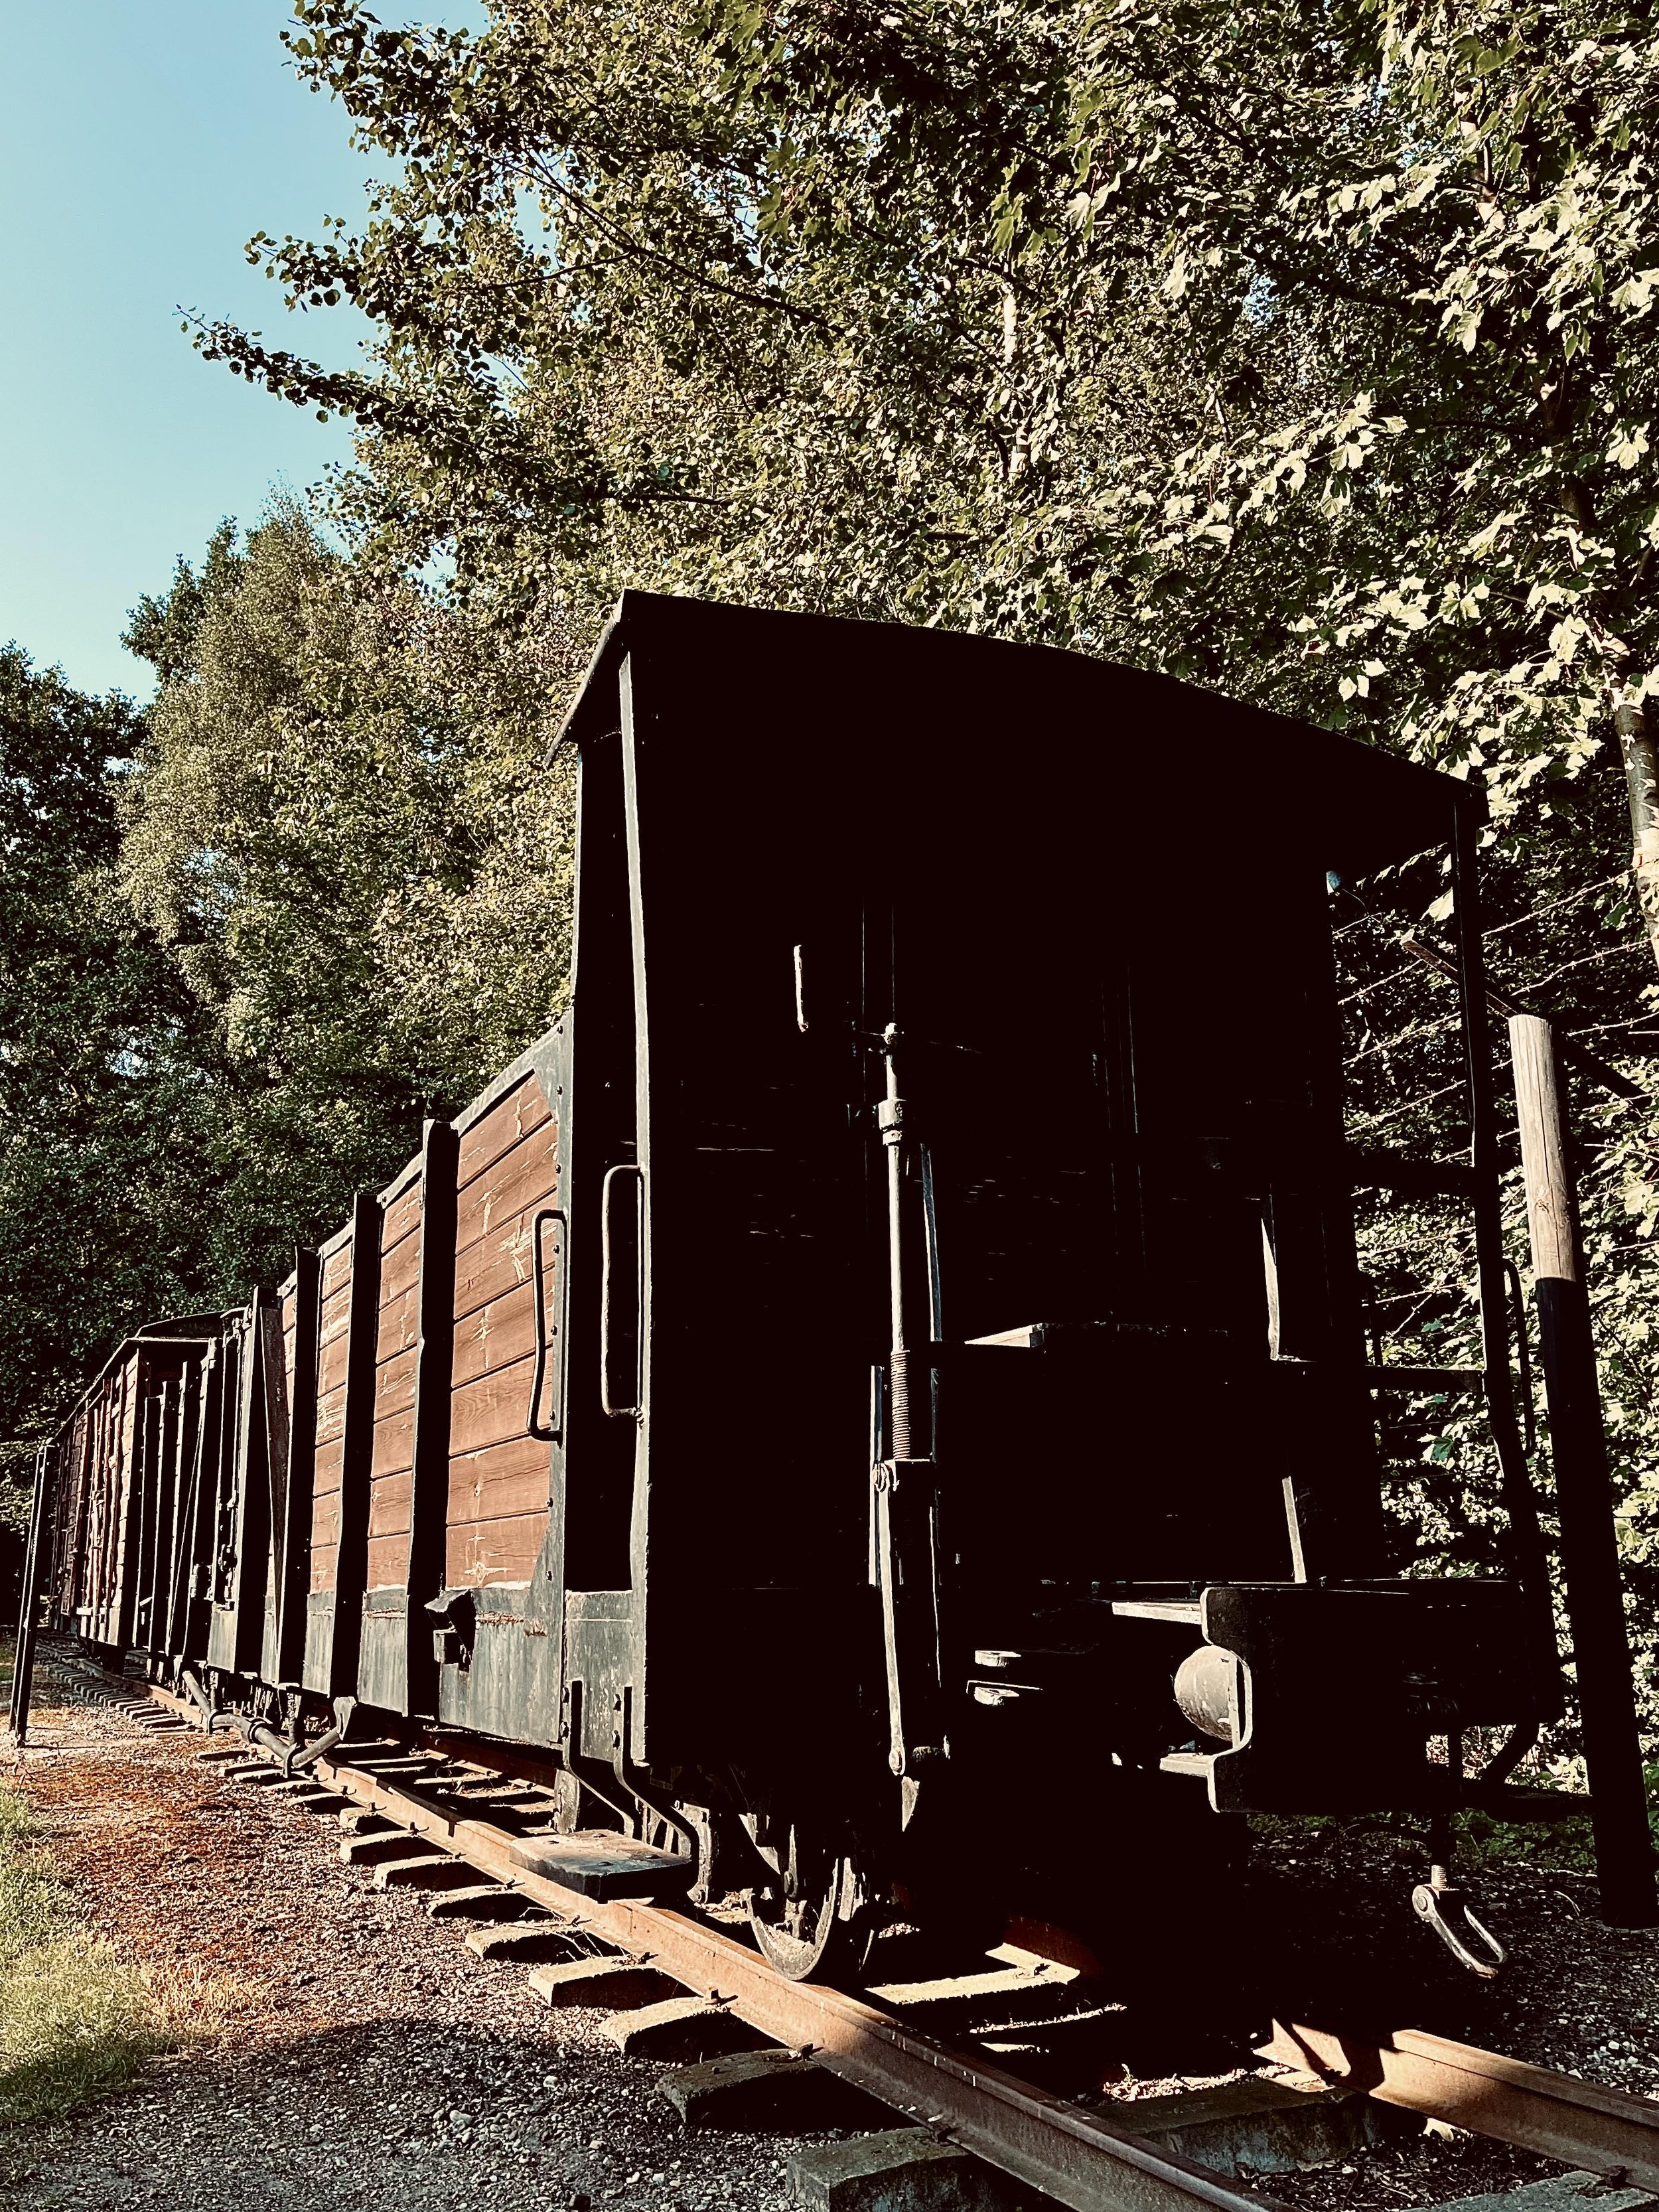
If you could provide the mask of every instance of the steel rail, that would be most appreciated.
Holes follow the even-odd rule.
[[[321,1760],[337,1784],[364,1806],[387,1814],[554,1912],[605,1937],[692,1990],[707,1992],[785,2047],[799,2050],[1027,2185],[1081,2212],[1187,2212],[1196,2203],[1223,2212],[1284,2212],[1275,2200],[1231,2187],[1223,2178],[1116,2127],[1101,2115],[1079,2109],[920,2034],[858,1997],[825,1987],[783,1980],[750,1948],[679,1911],[626,1900],[597,1902],[536,1871],[536,1843],[434,1803],[415,1788],[389,1784],[341,1754]]]
[[[1487,2136],[1609,2175],[1620,2168],[1629,2185],[1659,2193],[1659,2100],[1557,2072],[1419,2031],[1401,2029],[1380,2042],[1300,2025],[1274,2024],[1274,2035],[1259,2053],[1317,2073],[1332,2086],[1363,2089],[1378,2100],[1443,2119]]]
[[[471,1818],[410,1785],[351,1765],[352,1747],[341,1747],[317,1761],[343,1793],[460,1857],[483,1873],[732,2009],[781,2045],[803,2052],[1029,2186],[1080,2212],[1182,2212],[1197,2204],[1227,2212],[1285,2212],[1278,2200],[1231,2185],[1220,2176],[1140,2139],[1104,2115],[1070,2105],[915,2031],[854,1995],[779,1978],[753,1950],[683,1912],[641,1903],[596,1901],[537,1871],[538,1841]],[[1659,2194],[1659,2101],[1418,2031],[1399,2030],[1382,2040],[1278,2021],[1259,2054],[1389,2103]],[[199,1721],[196,1707],[156,1684],[123,1684]],[[464,1762],[491,1771],[489,1744],[471,1739]]]
[[[1218,2174],[1145,2141],[1098,2113],[1078,2108],[913,2030],[857,1996],[825,1987],[784,1980],[748,1947],[679,1911],[641,1903],[592,1899],[536,1870],[537,1844],[352,1764],[350,1747],[323,1753],[310,1770],[368,1809],[383,1814],[581,1929],[609,1940],[686,1987],[716,1999],[781,2045],[804,2054],[1021,2182],[1080,2212],[1289,2212],[1279,2200],[1235,2188]],[[195,1720],[196,1708],[158,1684],[123,1684]],[[488,1747],[474,1763],[488,1771]]]

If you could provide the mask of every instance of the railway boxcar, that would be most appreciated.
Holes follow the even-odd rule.
[[[53,1510],[37,1572],[54,1620],[112,1654],[136,1649],[160,1659],[179,1647],[190,1595],[178,1572],[181,1524],[187,1513],[190,1475],[198,1452],[203,1376],[216,1358],[220,1326],[218,1316],[197,1316],[142,1328],[112,1353],[50,1449],[46,1473],[52,1479]]]
[[[1046,1905],[1088,1832],[1154,1820],[1154,1803],[1202,1793],[1217,1811],[1449,1810],[1492,1793],[1559,1698],[1547,1581],[1511,1395],[1475,866],[1480,788],[1163,678],[1040,647],[627,593],[562,733],[581,763],[574,968],[568,1015],[316,1253],[185,1352],[124,1350],[55,1445],[40,1497],[52,1531],[52,1615],[302,1731],[331,1700],[356,1698],[385,1724],[489,1733],[562,1772],[569,1827],[628,1826],[651,1878],[746,1887],[762,1948],[785,1972],[825,1972],[892,1903],[945,1894],[974,1805],[1012,1785],[1073,1815],[975,1875],[979,1890]],[[1471,1153],[1451,1164],[1355,1151],[1345,1141],[1327,872],[1357,876],[1444,848],[1456,886]],[[1428,1386],[1484,1395],[1508,1524],[1506,1572],[1430,1579],[1398,1571],[1382,1509],[1378,1400]],[[1364,1330],[1355,1208],[1388,1188],[1433,1192],[1472,1210],[1486,1352],[1483,1370],[1434,1376],[1376,1366]],[[164,1638],[121,1546],[155,1551],[167,1512],[177,1567]],[[1467,1730],[1507,1732],[1485,1775],[1463,1772]],[[129,1472],[142,1462],[175,1469],[165,1512]]]

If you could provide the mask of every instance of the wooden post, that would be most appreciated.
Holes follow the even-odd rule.
[[[1654,1864],[1593,1338],[1570,1159],[1566,1103],[1550,1024],[1534,1016],[1516,1016],[1510,1028],[1568,1614],[1576,1668],[1603,1917],[1616,1925],[1649,1926],[1659,1920]]]

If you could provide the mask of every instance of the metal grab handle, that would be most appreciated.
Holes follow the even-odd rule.
[[[532,1224],[532,1273],[535,1323],[535,1360],[527,1420],[528,1435],[539,1441],[562,1442],[563,1390],[562,1352],[553,1395],[556,1423],[542,1424],[539,1416],[548,1365],[548,1341],[543,1231],[545,1225],[557,1222],[566,1232],[566,1262],[555,1277],[562,1320],[555,1324],[553,1334],[563,1341],[562,1321],[567,1294],[568,1224],[565,1213],[558,1208],[544,1208],[537,1212]]]
[[[637,1164],[619,1164],[606,1171],[602,1188],[602,1269],[600,1329],[600,1392],[602,1410],[606,1416],[636,1419],[642,1411],[639,1404],[639,1322],[642,1303],[641,1256],[636,1236],[633,1283],[635,1318],[635,1368],[634,1395],[636,1402],[623,1405],[613,1404],[611,1395],[612,1284],[612,1194],[619,1176],[633,1178],[637,1216],[643,1176]]]

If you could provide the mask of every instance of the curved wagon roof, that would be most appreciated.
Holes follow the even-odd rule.
[[[963,770],[994,763],[1019,773],[1040,762],[1076,777],[1079,805],[1110,799],[1179,819],[1190,866],[1237,866],[1240,834],[1295,850],[1346,876],[1360,876],[1450,840],[1458,809],[1486,817],[1483,787],[1401,761],[1369,745],[1169,678],[1063,650],[959,632],[737,606],[632,590],[623,592],[553,749],[615,727],[613,676],[629,653],[662,659],[689,690],[740,691],[774,684],[788,700],[790,726],[815,744],[839,725],[836,740],[866,754],[872,774],[885,757],[938,751],[941,723]]]

